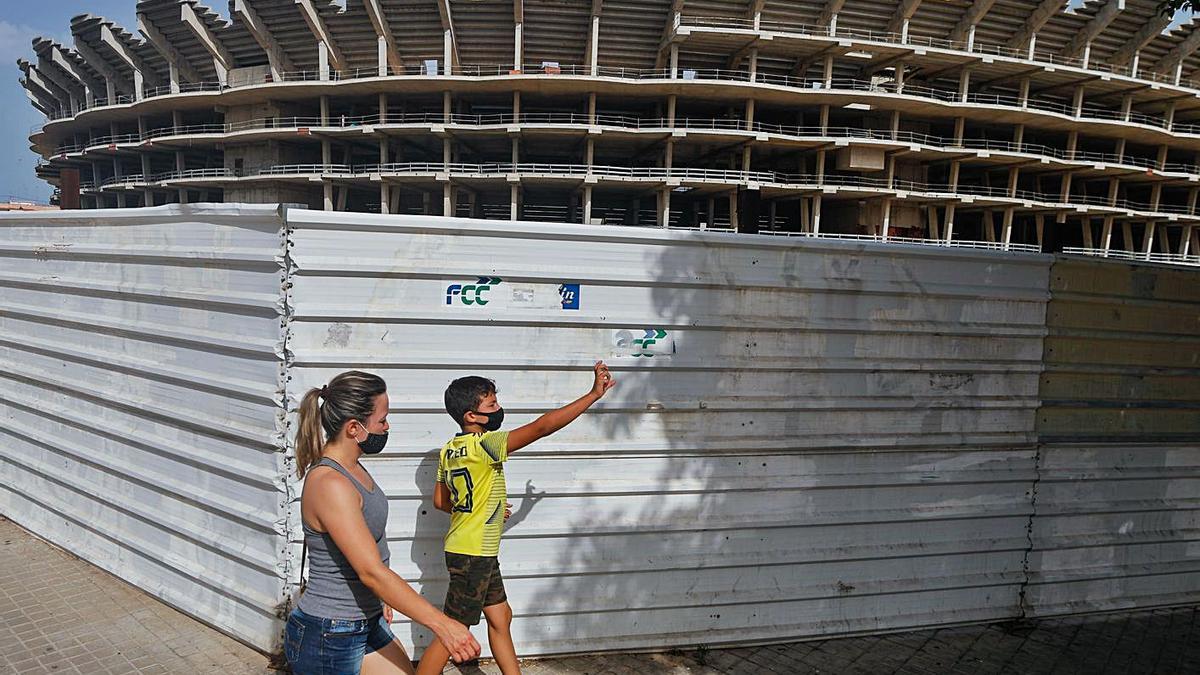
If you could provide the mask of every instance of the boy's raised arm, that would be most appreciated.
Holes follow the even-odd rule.
[[[579,399],[561,408],[545,413],[532,422],[509,432],[507,450],[509,454],[559,430],[577,418],[594,403],[602,398],[615,384],[608,367],[603,361],[597,361],[594,367],[594,381],[591,390]]]

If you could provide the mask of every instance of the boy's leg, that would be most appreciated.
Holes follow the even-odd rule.
[[[449,652],[441,642],[435,637],[422,655],[417,665],[416,675],[438,675],[442,673],[448,661],[450,656]]]
[[[488,639],[492,655],[503,675],[519,675],[520,669],[511,632],[512,611],[509,602],[505,601],[498,604],[487,606],[482,609],[488,625]]]
[[[488,586],[491,569],[486,558],[446,552],[445,556],[449,580],[444,609],[446,616],[469,627],[478,623]],[[417,669],[417,675],[435,675],[441,673],[449,659],[449,653],[445,646],[435,637],[420,659]]]

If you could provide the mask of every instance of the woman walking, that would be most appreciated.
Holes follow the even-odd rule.
[[[286,623],[284,652],[295,675],[377,675],[415,672],[409,657],[389,629],[391,607],[430,629],[459,662],[477,658],[481,647],[461,623],[451,620],[419,595],[387,565],[390,558],[385,535],[388,510],[387,497],[359,462],[361,455],[381,452],[387,440],[388,399],[384,380],[367,372],[349,371],[337,376],[321,389],[311,389],[301,401],[296,449],[298,477],[306,478],[301,501],[302,521],[309,566],[308,585]]]

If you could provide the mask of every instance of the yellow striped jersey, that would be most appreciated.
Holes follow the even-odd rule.
[[[437,480],[448,487],[451,497],[451,522],[445,541],[445,551],[459,554],[489,557],[498,555],[506,501],[506,483],[502,465],[507,459],[508,431],[497,431],[478,434],[463,433],[455,436],[440,451]]]

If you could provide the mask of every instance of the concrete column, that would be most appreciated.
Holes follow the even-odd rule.
[[[677,96],[673,94],[668,96],[667,105],[667,126],[674,129],[675,123],[677,104]]]
[[[1003,216],[1001,236],[1002,242],[1005,250],[1009,250],[1011,245],[1012,228],[1015,209],[1014,207],[1007,207],[1004,212]]]
[[[600,17],[597,15],[593,15],[591,21],[591,29],[590,52],[588,56],[590,68],[590,72],[593,77],[598,76],[598,47],[599,39]]]
[[[739,229],[740,225],[738,209],[738,195],[735,189],[728,197],[728,201],[730,217],[730,225],[735,232]]]
[[[889,197],[883,200],[882,217],[882,221],[879,233],[882,242],[887,242],[890,235],[890,220],[892,201]]]
[[[453,188],[450,182],[448,181],[443,183],[443,199],[442,216],[454,216],[454,195]]]
[[[954,225],[954,221],[956,205],[955,203],[950,203],[945,206],[944,240],[948,243],[952,241]]]
[[[510,220],[517,220],[519,215],[519,185],[516,183],[510,183]]]
[[[592,209],[593,189],[591,185],[584,185],[583,212],[583,224],[591,224],[592,218]]]
[[[959,92],[960,101],[966,103],[969,95],[970,75],[970,70],[965,68],[964,68],[960,75]]]
[[[820,228],[822,204],[822,195],[819,192],[812,197],[812,206],[811,225],[813,234],[820,234]]]
[[[513,70],[523,70],[523,23],[516,23],[514,26],[514,45]]]
[[[319,79],[325,81],[329,80],[331,76],[329,60],[329,52],[327,44],[323,41],[318,41],[318,59]]]
[[[1027,109],[1029,100],[1030,90],[1030,78],[1026,77],[1020,81],[1019,96],[1019,103],[1022,109]]]
[[[453,52],[452,48],[453,42],[451,31],[447,29],[443,31],[443,74],[448,76],[453,73]]]
[[[1067,150],[1067,155],[1068,159],[1075,160],[1078,142],[1078,131],[1073,130],[1068,133]]]
[[[1106,257],[1111,247],[1111,243],[1114,221],[1114,217],[1110,215],[1104,218],[1100,245]]]
[[[1082,111],[1084,100],[1084,88],[1082,85],[1076,87],[1074,91],[1072,107],[1074,116],[1077,118],[1082,117]]]
[[[389,73],[387,54],[388,51],[386,39],[380,35],[377,39],[377,74],[381,77],[386,77]]]
[[[381,92],[378,97],[378,108],[379,110],[378,115],[379,117],[378,124],[387,124],[389,111],[389,102],[387,93],[383,93]]]
[[[450,91],[443,91],[443,122],[447,124],[451,122],[453,112],[452,107],[452,100]]]
[[[1017,124],[1014,129],[1014,136],[1013,141],[1016,151],[1019,152],[1023,151],[1025,128],[1025,124]]]
[[[588,105],[588,116],[590,125],[596,125],[597,96],[594,92],[589,94]]]
[[[320,102],[320,123],[322,127],[327,127],[329,124],[329,113],[330,109],[329,102],[329,97],[326,95],[322,95],[319,100]]]

